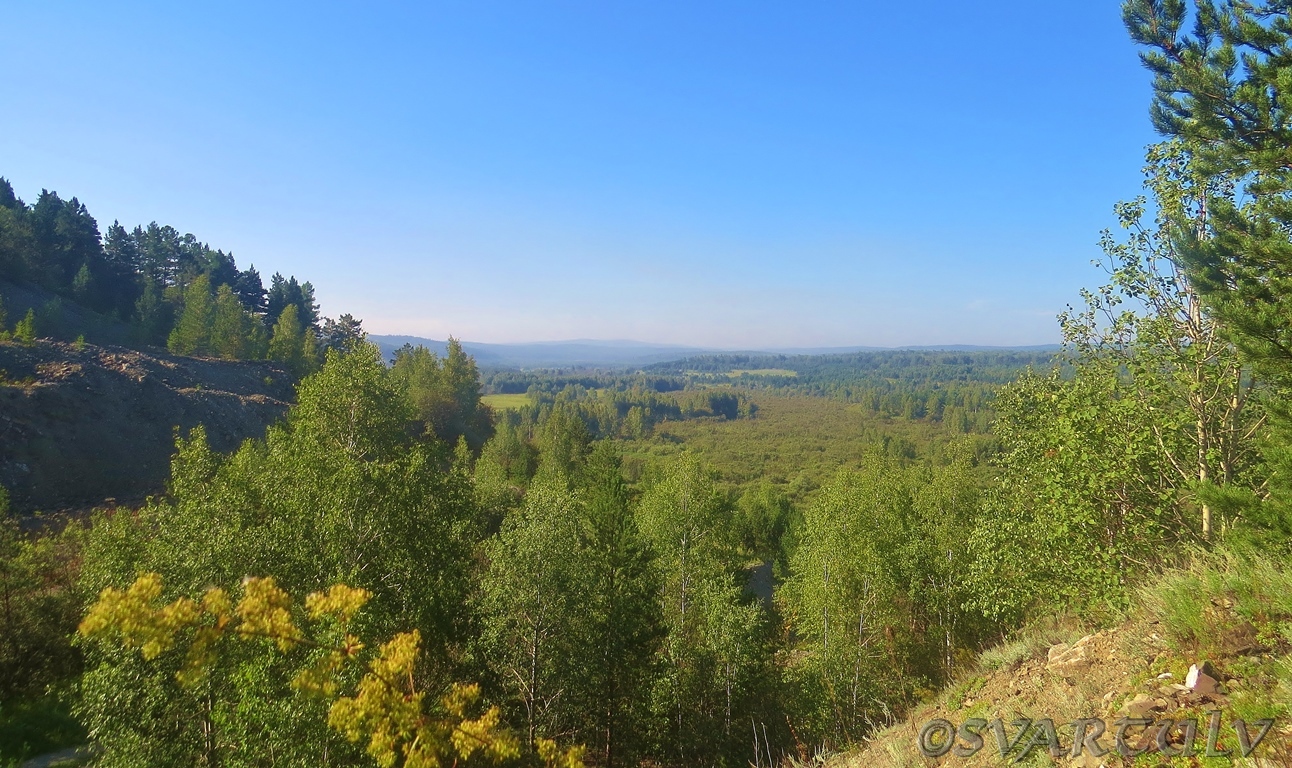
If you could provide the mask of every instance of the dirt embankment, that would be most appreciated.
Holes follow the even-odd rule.
[[[274,364],[188,358],[122,348],[71,344],[42,340],[29,346],[0,342],[0,483],[9,491],[13,508],[19,512],[85,508],[113,499],[124,504],[164,490],[177,428],[182,434],[198,424],[204,425],[213,448],[223,451],[234,450],[244,439],[262,437],[267,426],[282,417],[294,392],[288,374]]]
[[[910,713],[908,719],[874,735],[865,745],[827,759],[825,768],[983,768],[1006,765],[1100,767],[1225,765],[1282,768],[1292,765],[1292,722],[1275,717],[1262,738],[1259,718],[1286,695],[1273,676],[1283,659],[1246,641],[1212,661],[1169,648],[1158,620],[1142,618],[1114,627],[1056,642],[1054,632],[1001,646],[981,655],[979,668]],[[1238,728],[1256,745],[1246,758]],[[1226,755],[1203,759],[1211,748]]]

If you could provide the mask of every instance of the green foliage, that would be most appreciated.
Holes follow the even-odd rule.
[[[1265,374],[1279,381],[1292,374],[1292,244],[1287,233],[1292,220],[1292,129],[1289,125],[1289,89],[1283,53],[1292,38],[1288,7],[1278,2],[1232,3],[1156,3],[1145,0],[1130,0],[1123,5],[1123,16],[1133,40],[1147,49],[1140,56],[1155,78],[1152,114],[1155,126],[1162,134],[1182,138],[1216,188],[1201,218],[1178,214],[1173,222],[1193,281],[1245,351],[1262,364]],[[1180,34],[1192,10],[1193,33]]]
[[[644,491],[636,514],[638,526],[656,554],[661,580],[660,609],[667,632],[660,654],[660,670],[650,702],[654,714],[656,754],[681,762],[711,762],[745,753],[745,721],[776,722],[762,706],[774,677],[769,664],[767,617],[761,605],[752,601],[737,578],[745,575],[730,526],[731,509],[724,494],[717,489],[710,474],[694,456],[684,455],[674,462]]]
[[[579,492],[571,491],[567,479],[559,476],[536,480],[521,506],[505,518],[502,529],[487,545],[489,565],[482,581],[481,610],[484,628],[479,643],[513,719],[533,740],[567,732],[596,745],[605,764],[630,763],[643,747],[648,720],[647,706],[660,632],[656,576],[649,553],[637,534],[617,456],[612,447],[603,443],[578,479]]]
[[[0,486],[0,761],[25,758],[42,750],[80,743],[83,730],[71,720],[60,697],[46,691],[63,686],[80,671],[80,656],[66,641],[77,621],[81,603],[74,587],[77,557],[75,525],[63,532],[39,537],[22,533],[16,520],[9,515],[7,492]]]
[[[270,303],[255,267],[239,271],[231,254],[211,248],[193,236],[156,222],[129,230],[115,221],[101,238],[97,222],[77,199],[63,200],[57,193],[44,191],[34,206],[17,199],[8,180],[0,180],[0,280],[32,284],[55,297],[37,314],[43,336],[68,340],[82,334],[95,343],[129,343],[157,346],[167,345],[174,331],[176,350],[182,354],[211,353],[227,357],[237,345],[232,340],[242,337],[245,357],[259,358],[265,355],[265,327],[273,327],[286,304],[296,303],[306,328],[315,329],[320,319],[312,285],[275,275],[274,300]],[[212,329],[211,322],[218,319],[206,302],[189,303],[186,288],[203,279],[211,295],[228,286],[252,324],[241,334],[233,334],[232,313],[225,307],[222,328]],[[358,320],[329,321],[345,335],[353,336]],[[219,336],[219,349],[206,349],[212,332]],[[186,306],[194,307],[184,328],[178,329]]]
[[[999,460],[1001,489],[989,497],[983,513],[983,524],[973,530],[969,544],[975,556],[970,576],[976,586],[973,601],[985,614],[1011,623],[1028,613],[1070,606],[1078,609],[1125,605],[1127,578],[1144,570],[1167,542],[1190,538],[1189,521],[1174,518],[1173,487],[1161,481],[1172,470],[1156,443],[1152,427],[1154,417],[1117,377],[1084,376],[1068,383],[1052,375],[1026,377],[999,396],[997,432],[1004,448]],[[1037,589],[1018,589],[1019,584],[1037,584]]]
[[[473,359],[466,354],[458,341],[450,337],[446,356],[442,359],[425,348],[406,345],[396,352],[392,365],[392,375],[401,385],[418,418],[425,426],[425,431],[454,446],[460,438],[465,438],[469,447],[478,452],[493,433],[490,409],[481,403],[481,388],[478,371]]]
[[[1198,215],[1215,184],[1199,176],[1193,160],[1174,143],[1150,148],[1145,182],[1154,199],[1157,220],[1144,224],[1145,198],[1117,206],[1118,215],[1129,236],[1122,242],[1105,232],[1103,242],[1111,282],[1096,291],[1083,291],[1086,308],[1060,316],[1070,358],[1070,377],[1027,375],[999,395],[996,434],[1001,444],[1001,489],[986,509],[990,523],[974,531],[976,603],[988,615],[1016,620],[1030,609],[1125,607],[1130,583],[1173,557],[1182,543],[1213,541],[1260,523],[1231,500],[1254,493],[1266,477],[1253,436],[1264,419],[1257,383],[1182,270],[1173,229],[1180,216]],[[1024,592],[1010,586],[1019,583],[1044,584],[1046,589]]]
[[[193,280],[184,291],[182,311],[174,328],[167,339],[167,347],[172,353],[184,355],[205,354],[211,352],[211,335],[216,309],[211,293],[210,281],[203,275]]]
[[[552,478],[572,479],[580,469],[592,442],[592,436],[577,410],[562,403],[558,403],[540,413],[535,432],[535,442],[539,456],[539,474]]]
[[[1055,353],[1051,351],[954,352],[950,351],[880,351],[830,355],[710,355],[648,366],[646,373],[681,377],[690,386],[718,386],[736,381],[742,389],[781,391],[817,397],[829,397],[855,403],[876,416],[942,422],[958,433],[987,433],[992,417],[991,402],[995,388],[1010,381],[1027,368],[1049,366]]]
[[[937,469],[907,468],[878,454],[865,461],[860,470],[843,472],[822,490],[805,511],[797,549],[790,557],[790,574],[779,596],[801,650],[787,673],[799,689],[799,721],[828,744],[841,746],[860,738],[873,723],[881,722],[910,703],[920,692],[949,677],[964,650],[975,647],[982,625],[962,607],[970,595],[961,575],[968,563],[962,537],[975,523],[978,496],[966,457]]]
[[[247,311],[230,286],[222,284],[217,290],[210,330],[209,346],[212,354],[227,359],[256,359],[264,357],[266,352],[263,325]]]
[[[36,337],[36,319],[34,310],[29,309],[23,318],[15,327],[13,334],[14,341],[24,344],[30,344],[34,342]]]
[[[609,768],[617,763],[631,765],[646,753],[650,694],[657,670],[657,655],[664,630],[661,620],[660,583],[654,556],[637,528],[619,453],[614,444],[602,441],[595,446],[582,470],[578,483],[582,497],[580,522],[581,564],[588,583],[586,608],[589,654],[585,661],[588,685],[582,695],[588,723],[596,724],[584,741],[598,745],[601,762]]]
[[[363,331],[361,321],[348,314],[343,314],[336,320],[329,318],[324,318],[321,334],[322,349],[334,349],[343,353],[347,352],[357,345],[366,341],[366,333]]]
[[[318,358],[314,333],[311,328],[303,326],[299,318],[299,310],[294,303],[283,308],[273,329],[273,333],[268,345],[268,358],[281,363],[295,376],[300,377],[307,375],[318,367]]]
[[[17,766],[28,759],[45,753],[83,744],[86,738],[85,730],[71,715],[65,702],[54,696],[22,700],[0,701],[0,766]]]
[[[490,541],[486,552],[490,564],[482,581],[481,611],[484,617],[481,644],[513,710],[521,715],[519,724],[527,735],[527,743],[580,727],[588,713],[579,710],[576,690],[588,684],[581,679],[589,653],[587,619],[588,584],[580,560],[577,502],[561,484],[539,483],[531,487],[522,506],[505,520],[501,532]]]
[[[212,583],[235,583],[245,574],[273,573],[284,588],[299,594],[341,581],[373,593],[361,627],[380,636],[416,629],[426,658],[417,671],[424,690],[436,690],[456,675],[457,650],[469,623],[466,608],[476,516],[468,479],[447,470],[447,457],[408,437],[405,408],[375,348],[366,347],[346,356],[331,352],[322,371],[300,384],[299,402],[284,425],[271,428],[265,441],[250,441],[228,458],[212,453],[200,428],[178,445],[169,494],[137,513],[97,519],[87,540],[81,582],[90,593],[130,581],[139,571],[156,571],[177,594],[194,594]],[[186,689],[173,679],[183,660],[152,664],[116,649],[93,647],[81,686],[78,713],[105,748],[104,764],[192,764],[213,747],[235,762],[274,752],[284,762],[319,760],[325,752],[339,759],[350,753],[344,739],[326,730],[323,707],[290,695],[292,674],[253,647],[221,656],[220,668],[202,688]]]
[[[764,481],[755,486],[749,487],[740,497],[735,511],[734,532],[743,549],[762,560],[775,560],[781,555],[780,544],[795,517],[791,503],[783,491],[768,481]]]
[[[166,342],[173,319],[173,309],[171,305],[162,301],[161,292],[157,283],[151,280],[146,280],[141,294],[135,304],[133,318],[136,336],[139,342],[152,345],[162,345]]]
[[[399,633],[373,653],[364,653],[365,644],[349,630],[371,593],[339,584],[307,596],[302,612],[271,577],[243,579],[241,599],[235,604],[222,588],[209,587],[199,601],[182,596],[167,604],[159,604],[164,585],[157,574],[145,573],[125,590],[105,588],[77,629],[81,636],[139,652],[145,662],[159,658],[176,646],[186,646],[184,660],[175,677],[182,689],[200,689],[210,684],[221,657],[243,649],[229,646],[251,644],[288,654],[300,648],[311,649],[310,657],[291,680],[291,688],[327,705],[327,725],[353,743],[366,742],[366,753],[382,767],[433,768],[447,761],[465,761],[477,754],[496,764],[520,757],[515,738],[499,726],[499,712],[496,706],[473,718],[466,713],[478,700],[478,686],[452,685],[437,706],[425,704],[427,696],[413,677],[418,666],[420,637],[417,631]],[[547,740],[537,751],[546,768],[581,768],[581,748],[562,752]],[[221,764],[232,749],[205,734],[201,760],[207,764]],[[368,671],[356,680],[349,672],[366,656]],[[114,756],[109,743],[108,761]]]
[[[737,496],[766,482],[773,485],[788,497],[792,505],[801,506],[843,466],[855,466],[873,451],[904,461],[937,460],[960,434],[928,421],[889,420],[875,415],[857,404],[850,405],[833,398],[779,395],[771,392],[753,393],[759,408],[756,418],[668,421],[657,424],[650,436],[623,442],[630,479],[643,476],[653,464],[672,459],[689,450],[701,456],[719,475],[719,486]],[[983,461],[993,454],[995,440],[982,436],[970,436],[975,454]],[[984,483],[991,479],[986,469],[978,469]]]
[[[1154,76],[1153,120],[1160,133],[1180,139],[1212,191],[1201,208],[1173,216],[1172,227],[1189,278],[1221,323],[1227,337],[1239,347],[1270,389],[1266,402],[1270,423],[1264,448],[1269,457],[1271,481],[1265,494],[1240,506],[1246,521],[1259,521],[1255,537],[1269,544],[1292,531],[1292,410],[1287,405],[1292,379],[1292,218],[1292,130],[1289,126],[1289,83],[1285,52],[1292,37],[1289,10],[1283,3],[1159,3],[1131,0],[1123,4],[1123,17],[1133,40],[1146,48],[1141,57]],[[1183,31],[1190,16],[1193,20],[1192,33]]]
[[[86,301],[91,297],[93,288],[93,278],[89,268],[88,263],[81,265],[72,282],[72,293],[75,298],[81,301]]]

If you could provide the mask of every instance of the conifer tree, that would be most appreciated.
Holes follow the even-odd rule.
[[[269,343],[269,359],[282,363],[296,376],[302,375],[307,371],[306,350],[306,334],[299,321],[296,305],[288,304],[280,313]]]
[[[25,344],[29,344],[33,343],[36,337],[36,319],[34,309],[29,309],[24,317],[15,327],[13,334],[14,339],[19,342]]]
[[[158,283],[144,276],[141,295],[135,304],[133,320],[138,340],[143,343],[154,345],[164,345],[169,334],[173,315],[171,305],[163,301]]]
[[[1271,466],[1271,483],[1262,508],[1253,508],[1250,502],[1239,503],[1272,530],[1292,531],[1292,410],[1287,393],[1292,390],[1292,199],[1292,91],[1287,53],[1292,46],[1292,8],[1277,0],[1242,2],[1125,0],[1122,16],[1133,40],[1146,48],[1140,58],[1155,77],[1151,117],[1160,134],[1180,138],[1197,158],[1200,172],[1216,190],[1192,217],[1177,217],[1174,234],[1191,283],[1201,292],[1224,329],[1274,391],[1265,400],[1271,418],[1266,453]]]
[[[250,357],[252,323],[257,322],[248,316],[241,302],[228,285],[221,285],[217,292],[210,334],[210,349],[213,354],[226,359],[244,359]]]
[[[189,285],[183,294],[183,308],[177,323],[167,339],[167,347],[173,353],[183,355],[205,354],[210,352],[211,331],[215,315],[216,307],[212,297],[210,283],[205,275],[199,275]]]
[[[87,304],[91,301],[94,288],[92,275],[88,263],[83,263],[77,272],[72,282],[72,292],[76,299],[81,302]]]

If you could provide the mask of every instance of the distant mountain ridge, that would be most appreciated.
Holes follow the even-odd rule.
[[[959,345],[931,345],[892,347],[856,346],[794,348],[726,349],[650,343],[630,340],[577,340],[502,344],[462,341],[463,348],[483,368],[543,368],[589,366],[626,367],[673,361],[699,355],[748,354],[819,355],[875,351],[919,350],[936,351],[981,351],[1004,350],[1033,351],[1058,350],[1061,345],[997,346]],[[423,346],[435,353],[445,355],[447,341],[404,335],[370,335],[369,339],[378,345],[387,360],[403,345]]]

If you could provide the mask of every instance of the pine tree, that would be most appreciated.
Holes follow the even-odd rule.
[[[92,275],[88,263],[83,263],[77,272],[72,282],[72,292],[76,299],[83,303],[90,303],[94,288]]]
[[[264,289],[261,277],[253,265],[238,275],[233,285],[234,290],[249,313],[258,314],[265,312],[267,291]]]
[[[14,340],[24,344],[29,344],[33,343],[36,337],[36,319],[34,309],[29,309],[22,320],[17,324],[13,333]]]
[[[165,343],[170,331],[173,316],[171,305],[163,301],[158,283],[144,276],[141,295],[135,304],[133,320],[137,337],[141,343],[160,346]]]
[[[348,351],[355,345],[362,342],[366,339],[366,334],[362,328],[362,321],[355,318],[349,314],[343,314],[336,320],[325,318],[322,327],[321,336],[324,349],[335,349],[339,352],[344,353]]]
[[[209,281],[205,275],[198,275],[184,292],[183,309],[179,319],[167,340],[167,347],[173,353],[183,355],[204,354],[210,352],[211,331],[215,315],[215,304],[212,298]]]
[[[1281,2],[1230,3],[1127,1],[1122,13],[1133,40],[1149,49],[1140,56],[1155,78],[1151,116],[1159,133],[1183,139],[1206,175],[1232,186],[1233,194],[1213,194],[1199,216],[1177,220],[1177,229],[1191,268],[1190,276],[1208,297],[1247,351],[1287,375],[1292,375],[1292,244],[1287,233],[1292,223],[1292,128],[1286,60],[1283,54],[1292,40],[1292,12]],[[1190,16],[1195,17],[1194,35],[1180,33]]]
[[[1154,76],[1153,123],[1161,134],[1182,139],[1213,191],[1194,215],[1177,217],[1174,234],[1191,283],[1201,292],[1224,329],[1275,391],[1268,397],[1271,476],[1267,509],[1256,513],[1277,528],[1292,529],[1292,411],[1287,393],[1292,390],[1292,199],[1292,90],[1286,53],[1292,41],[1292,8],[1275,0],[1244,2],[1125,0],[1122,16],[1133,40],[1146,48],[1140,58]],[[1193,33],[1181,33],[1191,20]]]

